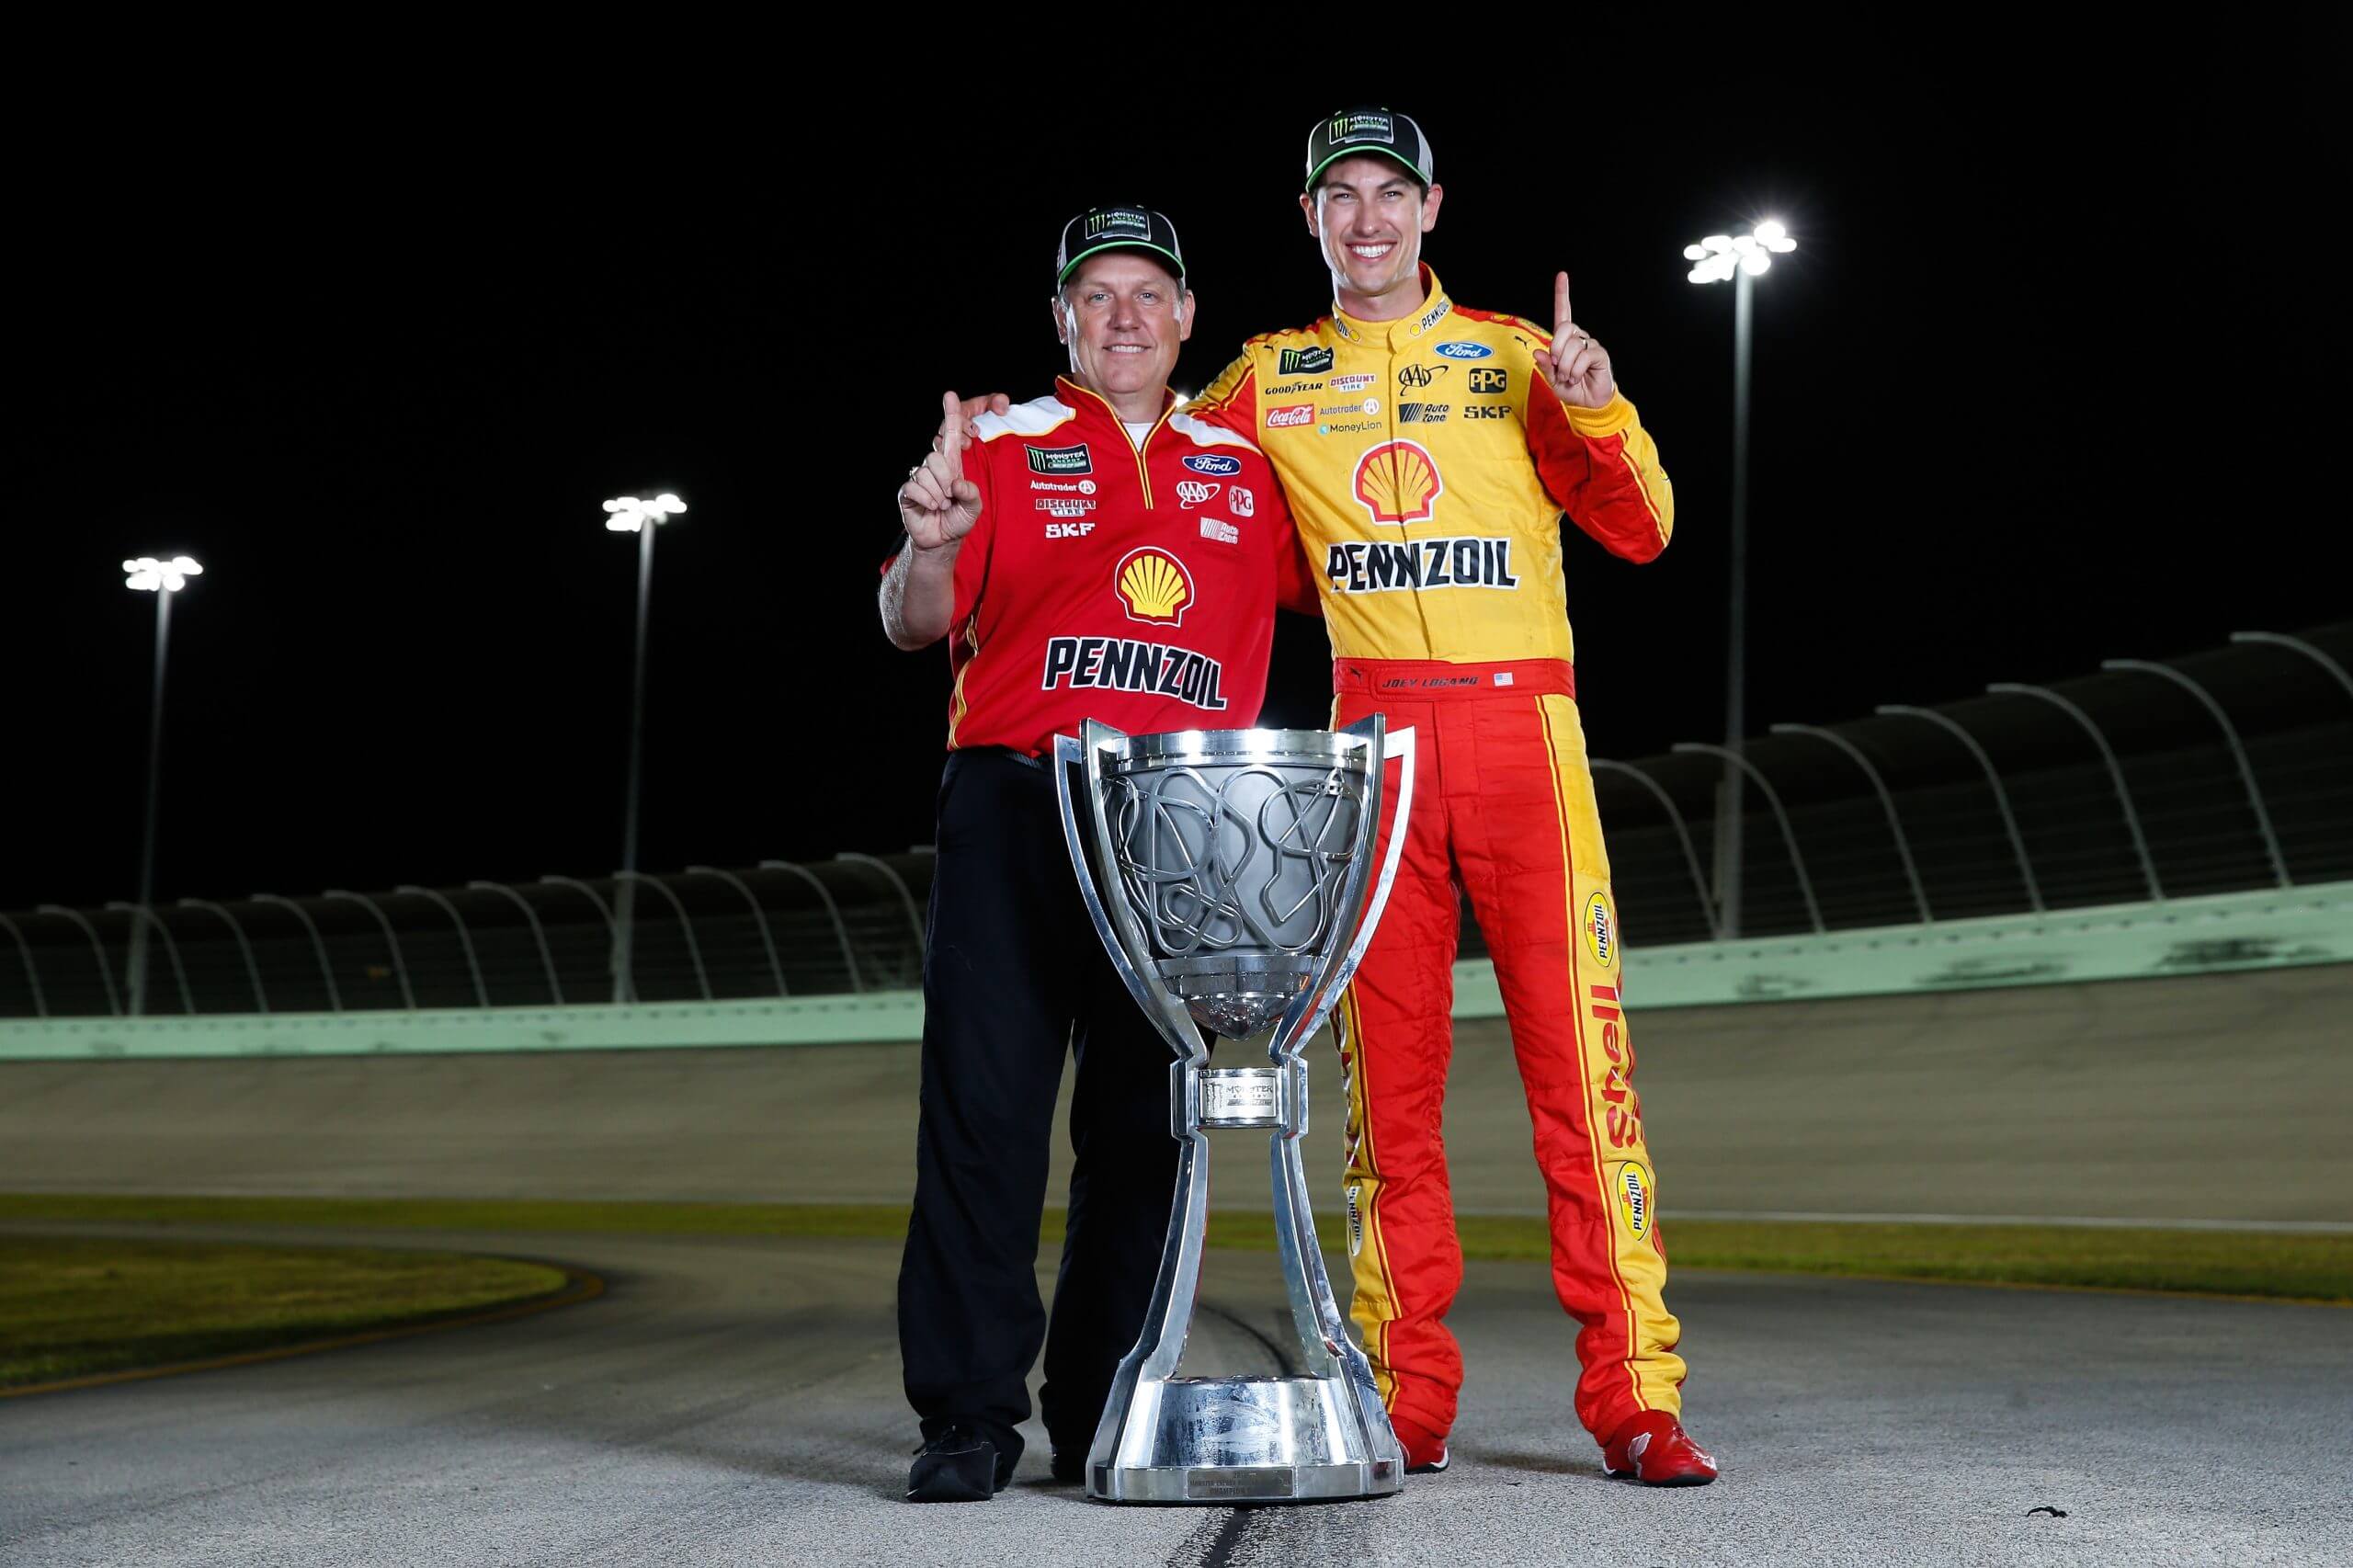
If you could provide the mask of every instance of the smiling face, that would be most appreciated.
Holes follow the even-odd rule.
[[[1192,327],[1192,297],[1159,261],[1146,252],[1107,251],[1087,258],[1063,287],[1054,305],[1058,336],[1069,347],[1074,379],[1120,409],[1123,417],[1156,417],[1160,398]],[[1130,406],[1149,407],[1147,414],[1130,415]]]
[[[1310,233],[1317,237],[1343,307],[1368,319],[1389,319],[1407,313],[1423,297],[1419,280],[1420,236],[1434,227],[1444,191],[1435,184],[1426,191],[1402,165],[1386,157],[1364,156],[1343,159],[1324,171],[1314,190],[1301,198]]]

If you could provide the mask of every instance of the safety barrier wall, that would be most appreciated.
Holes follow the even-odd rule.
[[[2313,887],[1792,937],[1626,949],[1624,968],[1630,1002],[1647,1009],[2176,976],[2353,961],[2353,881]],[[0,1019],[0,1062],[99,1058],[232,1057],[604,1050],[905,1042],[920,1037],[923,1013],[919,991],[895,990],[852,994],[672,1003],[119,1017],[96,1016]],[[1453,1016],[1464,1019],[1502,1016],[1492,963],[1483,958],[1457,964]]]

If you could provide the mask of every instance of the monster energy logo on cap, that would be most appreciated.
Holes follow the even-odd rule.
[[[1319,176],[1329,165],[1347,156],[1369,154],[1386,157],[1404,166],[1426,189],[1435,180],[1430,149],[1416,122],[1407,116],[1379,108],[1357,108],[1341,110],[1318,124],[1309,135],[1306,168],[1306,188],[1313,190]]]
[[[1131,205],[1094,207],[1069,221],[1063,230],[1057,260],[1057,286],[1066,282],[1085,258],[1107,250],[1139,250],[1155,255],[1170,266],[1181,285],[1184,276],[1184,266],[1176,231],[1165,216],[1148,209]]]

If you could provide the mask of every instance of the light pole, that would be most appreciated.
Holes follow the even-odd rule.
[[[641,540],[631,737],[621,871],[636,872],[648,619],[657,526],[688,508],[675,494],[665,492],[648,501],[628,495],[603,502],[608,531],[638,533]],[[634,878],[625,873],[617,887],[612,957],[613,1001],[618,1004],[634,999],[631,974],[634,894]]]
[[[1735,292],[1733,452],[1730,520],[1730,566],[1725,747],[1737,755],[1745,741],[1745,591],[1746,548],[1746,506],[1754,279],[1770,267],[1772,256],[1797,248],[1779,222],[1768,220],[1745,235],[1713,234],[1684,248],[1684,256],[1694,264],[1687,278],[1696,285],[1733,280]],[[1741,771],[1728,761],[1721,789],[1717,844],[1720,928],[1724,938],[1739,936],[1741,870]]]
[[[142,909],[152,907],[165,673],[171,602],[175,595],[185,587],[188,578],[202,574],[203,567],[191,557],[180,554],[166,561],[146,556],[122,562],[128,589],[154,593],[156,604],[147,785],[137,903]],[[126,979],[131,1016],[143,1013],[146,971],[146,921],[133,919],[127,958]]]

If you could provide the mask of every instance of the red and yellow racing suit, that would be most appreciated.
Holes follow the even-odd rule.
[[[1457,307],[1426,267],[1426,308],[1398,322],[1358,322],[1339,312],[1308,328],[1257,336],[1187,412],[1249,436],[1275,464],[1318,582],[1336,661],[1336,727],[1377,710],[1417,732],[1419,769],[1397,882],[1360,972],[1338,1011],[1349,1099],[1347,1180],[1357,1320],[1385,1401],[1407,1441],[1442,1439],[1452,1425],[1462,1371],[1459,1347],[1443,1322],[1462,1274],[1440,1135],[1458,925],[1458,876],[1491,949],[1524,1085],[1547,1197],[1556,1293],[1580,1326],[1577,1414],[1598,1440],[1644,1409],[1680,1414],[1679,1325],[1662,1302],[1665,1265],[1620,993],[1619,929],[1574,692],[1560,525],[1562,513],[1615,553],[1640,562],[1658,554],[1672,531],[1672,490],[1632,405],[1620,396],[1597,411],[1564,405],[1533,364],[1551,335],[1520,318]]]

